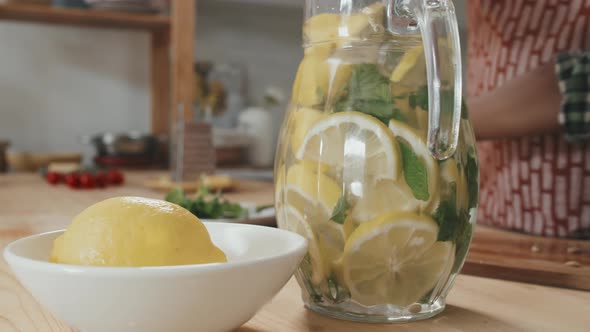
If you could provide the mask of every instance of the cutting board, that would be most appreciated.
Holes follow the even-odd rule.
[[[590,241],[546,238],[499,230],[483,226],[477,226],[467,259],[461,273],[465,274],[553,286],[585,290],[590,290]]]

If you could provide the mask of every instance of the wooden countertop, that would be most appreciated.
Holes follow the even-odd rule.
[[[462,275],[457,280],[449,296],[447,309],[440,315],[427,321],[400,325],[370,325],[339,321],[316,314],[304,308],[300,299],[300,291],[295,281],[291,280],[280,293],[251,320],[237,331],[246,332],[343,331],[435,331],[439,332],[476,331],[589,331],[590,292]],[[161,198],[163,194],[146,189],[141,186],[142,181],[156,173],[127,173],[127,185],[103,190],[73,191],[63,186],[55,187],[47,185],[37,175],[0,175],[0,249],[10,242],[20,237],[35,233],[64,228],[73,216],[92,203],[112,196],[133,195]],[[73,331],[46,311],[20,286],[4,261],[0,258],[0,331],[21,331],[25,332],[40,331]],[[228,194],[229,199],[249,201],[264,204],[272,202],[272,185],[251,186],[248,192]]]

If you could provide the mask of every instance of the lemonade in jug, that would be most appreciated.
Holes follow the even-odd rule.
[[[279,227],[298,233],[308,239],[308,252],[296,274],[306,307],[337,318],[371,322],[394,322],[428,318],[443,310],[446,296],[464,261],[471,239],[478,201],[478,167],[474,135],[462,99],[461,65],[457,23],[452,1],[446,0],[307,0],[303,27],[304,55],[295,78],[289,109],[282,127],[275,164],[275,197]]]

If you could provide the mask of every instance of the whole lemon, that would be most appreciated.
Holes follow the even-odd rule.
[[[198,218],[182,207],[165,201],[136,197],[116,197],[99,202],[89,207],[74,218],[71,224],[64,233],[55,240],[49,261],[59,263],[77,265],[110,266],[157,266],[214,263],[227,261],[225,254],[213,244],[205,226]]]

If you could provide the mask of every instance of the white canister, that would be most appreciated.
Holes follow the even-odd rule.
[[[250,107],[245,110],[239,115],[238,122],[238,127],[246,132],[251,138],[251,144],[249,150],[249,160],[252,165],[260,167],[266,167],[272,165],[274,158],[274,145],[275,147],[274,137],[275,133],[273,120],[271,112],[262,107]]]

